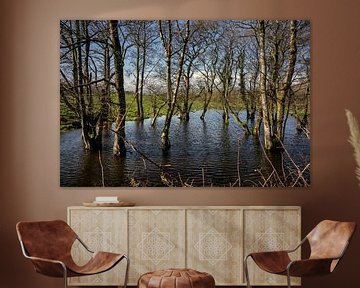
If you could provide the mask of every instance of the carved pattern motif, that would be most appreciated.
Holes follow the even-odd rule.
[[[109,231],[103,231],[98,227],[96,227],[93,231],[89,232],[84,232],[84,242],[95,251],[112,251],[116,245],[112,243],[111,238],[112,233]]]
[[[162,232],[159,229],[155,228],[149,233],[145,232],[142,233],[142,241],[137,245],[141,250],[141,254],[142,260],[149,260],[156,265],[163,260],[170,260],[170,253],[175,247],[174,243],[170,242],[170,233]]]
[[[259,232],[255,234],[255,241],[252,248],[253,251],[270,251],[283,250],[289,247],[289,245],[285,242],[284,237],[284,233],[282,232],[279,233],[270,228],[264,232]]]
[[[227,233],[219,233],[215,228],[211,228],[208,232],[204,233],[200,233],[200,238],[198,242],[194,245],[195,249],[199,252],[199,259],[208,261],[211,265],[215,265],[219,261],[223,260],[227,260],[227,254],[232,247],[231,243],[227,239]]]

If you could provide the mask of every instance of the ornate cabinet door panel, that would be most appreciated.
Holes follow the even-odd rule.
[[[146,272],[168,268],[185,268],[185,210],[177,209],[130,209],[128,217],[129,225],[129,255],[131,262],[129,280],[130,284],[136,284],[140,275]]]
[[[299,244],[301,239],[300,222],[300,209],[296,208],[292,209],[265,209],[248,209],[244,210],[244,255],[254,252],[277,250],[283,250],[295,248]],[[253,285],[286,285],[286,277],[267,273],[259,269],[251,259],[248,259],[250,283]],[[300,249],[293,253],[293,258],[300,259],[301,253]],[[300,281],[299,278],[292,278],[292,284],[300,285]]]
[[[127,253],[127,214],[126,209],[107,209],[99,208],[83,209],[69,209],[68,214],[68,223],[90,249],[94,251],[103,251],[119,253]],[[126,263],[123,261],[114,268],[107,272],[91,276],[69,278],[69,285],[97,285],[101,286],[108,285],[122,285],[124,279]],[[72,252],[74,260],[78,263],[83,264],[87,262],[89,258],[89,253],[76,241],[73,247]]]
[[[208,272],[214,276],[217,285],[238,285],[243,282],[242,271],[242,262],[243,257],[242,248],[242,210],[209,209],[199,210],[192,210],[190,208],[187,212],[187,266],[196,270]]]

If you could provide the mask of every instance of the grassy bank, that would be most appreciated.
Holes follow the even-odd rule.
[[[74,129],[81,128],[80,120],[77,114],[69,108],[61,100],[60,107],[60,131],[69,131]],[[163,106],[160,111],[158,116],[162,116],[166,114],[167,109],[167,105],[164,105],[165,97],[145,95],[143,99],[144,118],[153,118],[156,110],[163,105]],[[134,93],[126,93],[126,107],[127,111],[126,118],[127,121],[132,121],[137,119],[137,106]],[[203,109],[204,101],[203,97],[198,97],[191,100],[192,104],[191,111],[198,111]],[[212,100],[207,109],[222,109],[222,103],[219,95],[214,95]],[[239,98],[234,96],[231,100],[231,105],[235,111],[239,111],[244,110],[244,106]],[[114,123],[117,112],[117,105],[110,105],[111,109],[109,117],[110,121]],[[98,98],[94,97],[93,111],[100,111],[100,102]],[[297,112],[298,116],[303,117],[304,111],[304,107],[299,106]],[[117,96],[114,94],[111,95],[111,102],[117,103]],[[296,115],[294,107],[290,107],[289,113],[294,116]],[[178,100],[180,107],[183,106],[183,101],[180,96]],[[175,111],[175,116],[180,113],[179,109]]]
[[[68,131],[74,129],[81,128],[80,120],[76,113],[71,110],[61,101],[60,106],[60,131]],[[144,118],[150,118],[154,117],[154,110],[163,105],[164,99],[159,96],[155,97],[154,96],[144,95],[143,100]],[[126,110],[127,108],[126,120],[129,121],[136,120],[137,116],[137,106],[134,94],[132,93],[126,93]],[[192,101],[191,111],[198,111],[203,109],[203,99],[199,97],[190,101]],[[222,105],[215,95],[210,103],[208,109],[222,109]],[[167,107],[165,104],[160,111],[158,116],[162,116],[166,114]],[[94,109],[95,111],[99,110],[100,106],[99,101],[94,101]],[[112,105],[112,110],[109,116],[116,115],[115,106],[117,105]],[[117,98],[114,93],[111,97],[111,102],[117,103]],[[238,103],[233,106],[238,110],[241,110],[242,108],[240,103]],[[179,105],[183,105],[183,102],[179,98]],[[179,111],[176,111],[176,114],[179,114]],[[114,118],[109,120],[114,121]]]

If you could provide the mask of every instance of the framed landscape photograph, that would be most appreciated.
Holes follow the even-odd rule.
[[[310,125],[311,121],[310,38],[310,21],[306,20],[69,20],[60,20],[60,187],[310,187]]]

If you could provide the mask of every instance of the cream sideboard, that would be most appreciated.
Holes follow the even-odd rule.
[[[214,276],[217,285],[245,285],[245,280],[243,272],[243,258],[247,253],[259,251],[288,249],[293,248],[300,242],[301,234],[301,208],[297,206],[158,206],[143,206],[123,208],[89,208],[81,207],[68,207],[68,223],[91,249],[116,252],[128,254],[130,259],[129,285],[136,285],[140,275],[146,272],[166,268],[182,268],[186,267],[210,273]],[[78,278],[72,278],[68,281],[70,285],[121,285],[125,269],[125,262],[114,269],[102,274]],[[250,278],[252,285],[286,285],[286,277],[264,273],[250,260],[249,265]],[[80,263],[84,263],[89,255],[80,246],[75,244],[72,251],[74,258]],[[301,280],[294,278],[292,282],[299,285]],[[300,259],[300,249],[293,256]]]

